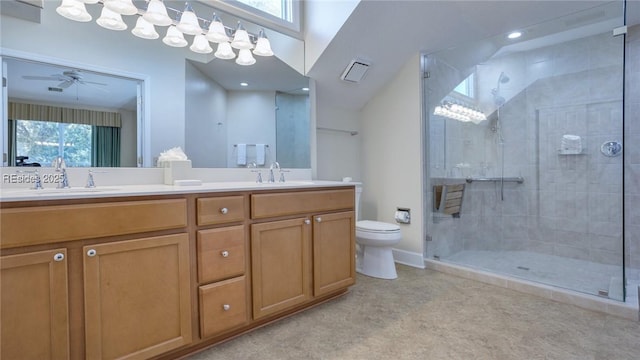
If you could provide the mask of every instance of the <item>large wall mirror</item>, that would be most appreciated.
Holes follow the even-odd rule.
[[[303,61],[303,41],[267,30],[276,56],[259,58],[253,66],[240,66],[233,61],[192,53],[186,48],[178,49],[165,46],[161,40],[144,40],[132,36],[129,31],[116,32],[104,29],[93,22],[77,23],[61,17],[55,11],[58,1],[44,3],[40,24],[2,14],[2,45],[0,49],[7,86],[4,91],[3,132],[4,165],[51,165],[52,158],[62,153],[69,166],[155,166],[158,155],[170,147],[181,146],[195,167],[230,168],[254,165],[267,167],[274,161],[287,168],[310,168],[310,114],[307,78],[300,74],[299,60]],[[195,2],[194,7],[201,18],[208,18],[215,9]],[[87,7],[95,20],[100,16],[99,8]],[[258,26],[244,23],[249,32],[257,32]],[[224,21],[232,24],[238,19],[228,15]],[[125,18],[130,30],[136,18]],[[158,28],[161,38],[167,29]],[[179,7],[185,4],[164,1]],[[190,43],[193,36],[185,36]]]

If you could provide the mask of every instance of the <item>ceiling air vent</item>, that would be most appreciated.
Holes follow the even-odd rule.
[[[357,59],[353,59],[350,63],[345,70],[341,76],[341,79],[345,81],[357,83],[360,82],[365,75],[371,63]]]
[[[54,87],[48,87],[48,91],[55,92],[63,92],[63,89],[62,88]]]

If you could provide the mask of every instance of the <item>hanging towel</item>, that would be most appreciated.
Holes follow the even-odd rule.
[[[246,144],[237,144],[237,165],[241,166],[245,166],[247,162],[246,157]]]
[[[266,145],[264,144],[256,144],[256,162],[258,166],[264,166],[265,164],[265,151]]]

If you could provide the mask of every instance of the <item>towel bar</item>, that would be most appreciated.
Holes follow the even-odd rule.
[[[473,178],[469,177],[465,179],[467,183],[478,182],[501,182],[499,181],[507,182],[515,182],[519,184],[525,183],[524,182],[524,178],[522,177],[508,177],[500,178],[502,177],[490,178]]]

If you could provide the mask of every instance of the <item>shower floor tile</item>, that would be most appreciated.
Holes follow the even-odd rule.
[[[516,277],[532,281],[594,295],[604,291],[608,293],[611,299],[622,301],[622,266],[609,265],[551,255],[522,251],[484,251],[466,250],[454,254],[449,257],[440,259],[443,261],[476,268],[483,270]],[[632,275],[638,274],[638,269],[631,269],[628,273],[627,302],[637,305],[637,286],[631,286],[639,280]]]

